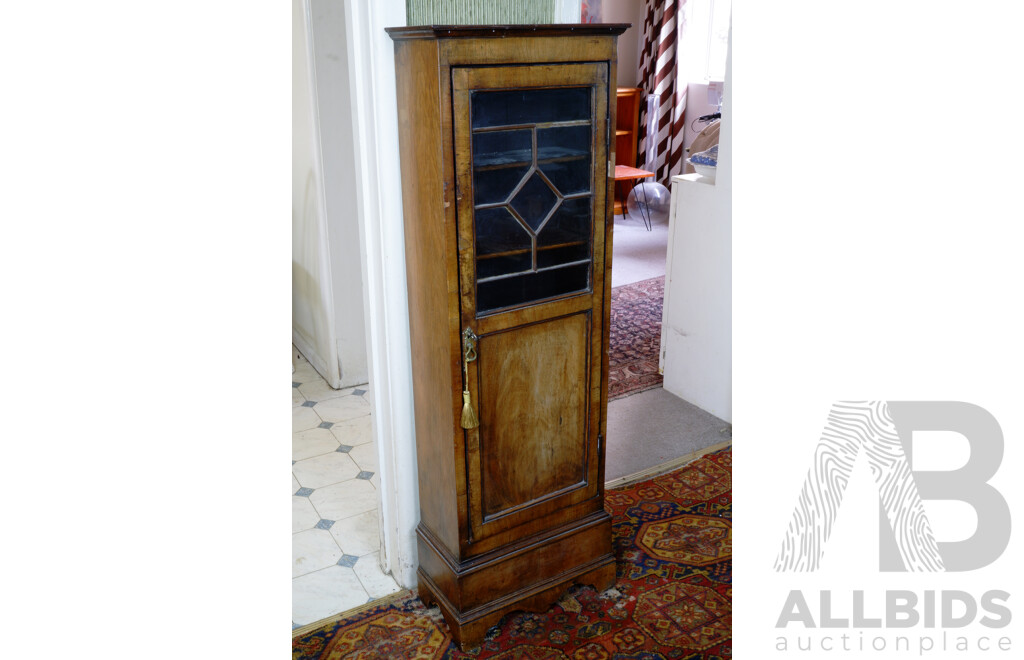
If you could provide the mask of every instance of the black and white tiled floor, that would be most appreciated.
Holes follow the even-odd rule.
[[[296,349],[292,347],[294,371],[292,375],[293,427],[292,448],[292,507],[293,561],[292,622],[293,628],[311,623],[397,591],[399,587],[392,578],[381,571],[378,563],[380,546],[378,514],[379,486],[376,445],[372,436],[367,386],[332,390]]]

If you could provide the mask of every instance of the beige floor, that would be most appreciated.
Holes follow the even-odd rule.
[[[378,563],[380,545],[378,516],[379,486],[376,445],[372,436],[368,386],[333,391],[293,346],[292,402],[293,406],[292,469],[292,531],[293,535],[292,624],[293,628],[323,619],[399,590],[394,580],[382,572]]]
[[[659,387],[609,402],[606,451],[606,480],[610,481],[645,471],[678,458],[707,448],[731,439],[731,426],[713,415]]]
[[[648,279],[665,275],[668,238],[668,220],[652,223],[652,228],[649,232],[640,217],[616,215],[614,219],[612,274],[612,286],[616,287]]]

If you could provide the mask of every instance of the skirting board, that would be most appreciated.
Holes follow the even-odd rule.
[[[324,374],[330,374],[325,359],[316,352],[308,341],[293,327],[292,339],[292,343],[298,350],[306,360],[331,388],[340,389],[340,374],[332,381],[331,377]]]
[[[642,481],[674,470],[696,460],[705,455],[731,446],[732,440],[727,440],[693,452],[635,473],[607,481],[605,485],[606,490],[620,487]]]

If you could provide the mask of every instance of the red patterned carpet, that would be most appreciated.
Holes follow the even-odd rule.
[[[658,372],[664,287],[664,276],[613,288],[611,294],[611,314],[609,350],[609,400],[615,399],[660,386],[664,378]]]
[[[606,507],[613,515],[613,540],[617,561],[616,587],[601,594],[588,587],[575,586],[547,613],[510,613],[491,631],[481,647],[464,654],[452,643],[437,607],[428,609],[408,591],[293,638],[293,660],[335,660],[500,658],[506,660],[731,660],[731,448],[707,455],[674,472],[606,493]]]

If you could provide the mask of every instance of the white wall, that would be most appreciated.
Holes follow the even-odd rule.
[[[582,13],[581,10],[582,0],[556,0],[556,22],[561,23],[576,23],[580,22]]]
[[[340,387],[347,387],[368,382],[367,350],[363,298],[362,254],[358,217],[356,210],[355,156],[346,35],[344,3],[333,0],[310,0],[310,10],[324,190],[332,284],[336,350],[340,367]]]
[[[640,44],[643,16],[643,0],[604,0],[602,7],[602,21],[608,23],[631,23],[632,27],[618,37],[617,58],[617,86],[624,87],[637,87]]]
[[[356,192],[354,142],[344,5],[334,0],[293,0],[293,341],[330,385],[336,388],[368,383],[368,375],[360,230],[355,204]]]
[[[683,147],[688,148],[695,138],[708,124],[695,121],[700,117],[717,112],[718,106],[708,103],[708,90],[709,84],[705,82],[692,82],[687,84],[687,104],[684,114],[685,129]]]
[[[688,147],[696,136],[707,124],[695,123],[696,118],[717,112],[717,106],[708,103],[707,91],[709,84],[705,77],[709,69],[707,60],[709,47],[709,25],[712,15],[712,0],[689,0],[685,6],[686,19],[688,23],[686,35],[683,40],[679,66],[682,75],[687,81],[687,104],[685,115],[684,147]],[[729,8],[726,2],[718,2],[719,11]],[[710,69],[716,71],[720,70],[719,65]]]
[[[716,181],[712,186],[696,175],[673,177],[665,299],[662,328],[662,363],[664,370],[664,389],[731,423],[732,414],[731,211],[731,162],[732,158],[731,113],[731,60],[727,67]]]
[[[335,343],[333,301],[324,194],[315,95],[315,81],[312,62],[307,5],[304,0],[292,0],[293,7],[292,40],[293,55],[292,66],[293,93],[292,104],[293,125],[292,158],[292,311],[293,341],[327,381],[333,384],[339,381],[337,350]]]

